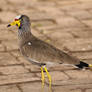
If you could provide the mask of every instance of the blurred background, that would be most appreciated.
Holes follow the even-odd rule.
[[[6,27],[9,23],[13,21],[15,17],[19,15],[24,14],[30,17],[31,21],[31,30],[34,35],[40,39],[45,41],[48,43],[53,45],[58,48],[79,58],[84,61],[92,64],[92,0],[0,0],[0,92],[40,92],[41,89],[40,68],[32,65],[23,58],[20,53],[18,48],[17,33],[17,29],[15,26],[8,28]],[[72,70],[72,67],[64,67],[59,66],[61,67],[56,67],[52,68],[51,73],[53,81],[53,92],[64,92],[92,92],[92,76],[92,72],[88,70],[84,71],[82,71]],[[45,92],[47,92],[48,88],[48,83],[46,80],[46,83]]]

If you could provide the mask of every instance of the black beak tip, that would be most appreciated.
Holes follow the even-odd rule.
[[[10,27],[12,25],[8,24],[7,27]]]

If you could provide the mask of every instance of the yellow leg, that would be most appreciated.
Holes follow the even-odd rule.
[[[44,83],[45,77],[44,76],[43,67],[41,67],[41,75],[42,85],[42,89],[44,89]]]
[[[51,83],[51,77],[46,67],[44,67],[44,69],[46,72],[49,80],[49,84],[50,92],[52,92]]]

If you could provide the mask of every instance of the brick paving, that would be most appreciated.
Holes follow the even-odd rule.
[[[29,16],[32,22],[32,33],[36,36],[45,41],[55,46],[60,49],[73,55],[85,61],[85,62],[92,63],[92,11],[92,0],[0,0],[0,92],[41,92],[41,81],[40,68],[31,64],[23,58],[19,51],[18,47],[17,36],[17,29],[16,27],[6,28],[6,25],[12,21],[14,17],[20,14],[25,14]],[[90,70],[77,70],[72,67],[68,66],[58,65],[60,66],[53,67],[49,69],[52,76],[52,86],[53,92],[92,92],[92,71]],[[44,92],[48,92],[48,82],[47,77],[46,75],[46,79]]]

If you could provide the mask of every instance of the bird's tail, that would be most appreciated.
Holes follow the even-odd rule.
[[[81,63],[74,66],[76,66],[80,69],[87,68],[91,68],[92,66],[92,64],[89,64],[82,61],[79,62]]]

